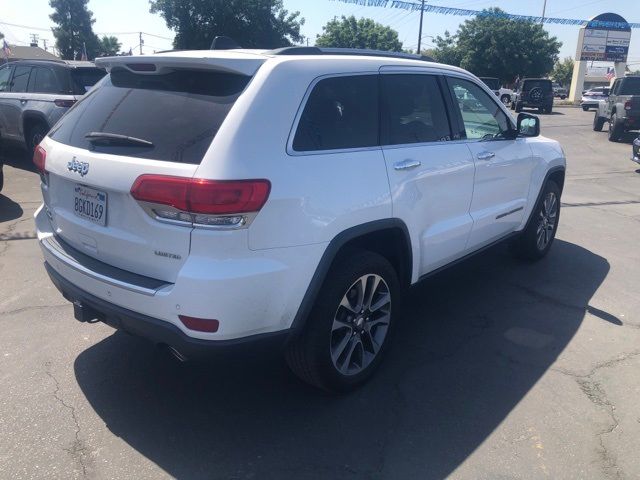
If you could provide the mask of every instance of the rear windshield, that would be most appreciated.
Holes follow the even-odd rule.
[[[500,84],[499,79],[495,78],[481,78],[482,81],[492,90],[499,90],[500,88]]]
[[[531,90],[535,88],[540,88],[544,90],[551,90],[551,81],[547,80],[526,80],[525,82],[524,80],[523,90]]]
[[[640,95],[640,77],[628,77],[623,80],[620,90],[619,95]]]
[[[106,71],[104,69],[96,68],[78,68],[71,71],[71,76],[73,84],[74,93],[83,95],[85,93],[102,78],[106,75]]]
[[[115,69],[101,83],[72,108],[50,134],[51,138],[64,144],[94,151],[164,161],[199,164],[226,116],[251,77],[226,73],[190,70],[175,70],[168,73],[153,75],[138,74],[122,69]],[[91,143],[84,135],[95,132],[128,136],[151,143],[125,144],[121,142],[95,141]]]

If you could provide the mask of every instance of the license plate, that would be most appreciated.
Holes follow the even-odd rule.
[[[75,185],[74,189],[73,210],[77,216],[103,226],[106,224],[107,210],[107,193],[81,185]]]

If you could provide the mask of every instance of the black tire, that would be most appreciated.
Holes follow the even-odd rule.
[[[565,100],[566,98],[566,96],[564,95],[562,95],[560,96],[561,100]]]
[[[42,141],[47,134],[49,129],[44,123],[36,123],[29,128],[26,133],[26,145],[28,149],[28,152],[31,156],[35,150],[36,146]]]
[[[609,128],[608,137],[609,141],[614,142],[619,142],[623,134],[623,125],[618,120],[617,114],[615,112],[611,117],[609,121]]]
[[[303,330],[298,336],[290,341],[285,352],[286,361],[293,372],[302,380],[312,385],[330,392],[343,392],[352,389],[366,381],[373,373],[380,362],[390,340],[394,324],[398,316],[401,300],[399,280],[393,267],[387,259],[375,253],[362,250],[350,252],[337,261],[329,272]],[[368,275],[378,275],[384,280],[390,296],[388,325],[378,351],[369,364],[360,371],[353,374],[346,374],[340,371],[332,359],[332,347],[337,340],[347,339],[343,352],[359,338],[365,338],[353,333],[357,329],[356,324],[362,325],[366,323],[352,317],[347,317],[346,333],[340,338],[334,335],[340,330],[333,330],[334,318],[341,312],[348,316],[352,312],[340,306],[341,301],[349,295],[358,279]],[[338,354],[337,359],[346,358],[347,369],[351,364],[352,356],[344,357]],[[360,358],[364,358],[364,342],[360,341]]]
[[[582,108],[582,110],[586,112],[587,111],[589,111],[589,107],[585,105],[583,105]]]
[[[547,114],[551,114],[553,110],[553,107],[551,106],[547,106],[546,108],[545,106],[544,113]]]
[[[539,115],[540,114],[541,114],[545,112],[545,108],[543,107],[538,107],[537,111]]]
[[[0,163],[0,192],[2,191],[4,182],[3,166]]]
[[[596,131],[601,132],[603,128],[604,124],[606,120],[604,117],[599,116],[599,112],[597,110],[595,113],[593,124],[593,130]]]
[[[515,111],[516,113],[520,113],[521,112],[523,107],[522,108],[522,103],[518,102],[515,106]]]
[[[504,105],[508,105],[511,103],[511,99],[510,95],[504,94],[503,94],[500,99],[501,101]]]
[[[548,180],[545,185],[541,196],[532,212],[526,227],[517,239],[513,243],[513,252],[518,258],[529,261],[537,261],[544,257],[548,252],[554,240],[560,218],[560,190],[557,184],[553,180]],[[555,220],[551,229],[547,228],[546,241],[542,247],[539,241],[539,228],[548,227],[549,222],[542,222],[545,215],[546,200],[550,194],[553,194],[555,201]]]

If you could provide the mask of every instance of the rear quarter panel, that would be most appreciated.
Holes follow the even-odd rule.
[[[356,70],[347,58],[330,64],[315,60],[290,62],[286,60],[273,59],[263,65],[236,104],[219,131],[197,172],[197,177],[224,179],[263,178],[270,180],[272,186],[269,199],[249,228],[249,249],[256,250],[328,242],[340,232],[352,226],[392,216],[389,186],[383,155],[380,147],[347,153],[299,154],[287,151],[287,144],[297,115],[306,93],[314,79],[327,74],[362,73],[377,73],[379,67],[360,67]]]

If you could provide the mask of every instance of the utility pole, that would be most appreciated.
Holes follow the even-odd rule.
[[[47,44],[47,39],[43,39],[44,49],[46,51],[48,51]]]
[[[143,51],[142,48],[144,44],[144,41],[142,36],[142,32],[139,32],[139,49],[140,55],[143,55]]]
[[[419,26],[418,43],[417,50],[417,54],[420,54],[421,50],[422,29],[423,27],[423,18],[424,12],[425,0],[422,0],[421,4],[420,21]]]
[[[544,22],[545,17],[546,9],[547,0],[544,0],[543,7],[541,23],[542,25]]]
[[[31,35],[30,33],[31,41],[30,46],[38,46],[39,36],[40,35],[36,34],[32,33]]]

